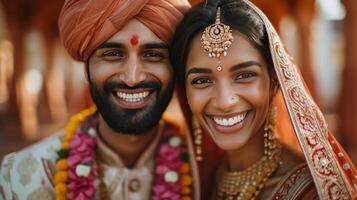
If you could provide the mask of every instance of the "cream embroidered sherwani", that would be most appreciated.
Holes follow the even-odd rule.
[[[56,152],[59,149],[64,133],[62,132],[29,147],[17,153],[10,154],[4,157],[1,167],[0,182],[0,200],[48,200],[55,199],[53,183],[53,178],[56,160],[58,156]],[[110,197],[115,200],[140,200],[151,199],[152,187],[154,178],[155,156],[156,151],[161,135],[163,124],[155,138],[141,156],[133,168],[130,169],[125,166],[120,157],[116,154],[97,136],[98,145],[98,149],[101,159],[100,163],[104,172],[104,176],[103,180],[105,184]],[[194,199],[199,199],[199,194],[198,177],[196,165],[194,161],[194,156],[190,156],[191,165],[193,169],[192,171],[194,192],[193,193]],[[187,142],[190,155],[192,155],[192,144],[190,140]],[[99,180],[96,180],[95,184],[99,185]]]

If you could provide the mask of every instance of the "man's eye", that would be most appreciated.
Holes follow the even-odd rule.
[[[155,51],[147,51],[143,53],[143,57],[144,59],[149,61],[156,62],[163,60],[165,57],[165,55],[163,53]]]
[[[117,51],[107,51],[103,53],[103,57],[107,60],[114,60],[123,59],[125,57],[123,52],[119,51],[115,50]]]
[[[192,86],[193,85],[195,85],[199,87],[204,87],[208,85],[209,84],[213,83],[213,81],[208,78],[198,78],[191,81]]]
[[[248,79],[256,76],[256,73],[250,72],[244,72],[246,73],[242,73],[235,77],[235,81],[236,80]]]

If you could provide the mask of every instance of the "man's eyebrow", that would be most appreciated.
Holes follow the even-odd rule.
[[[121,43],[111,42],[106,42],[102,44],[96,49],[109,48],[125,48],[125,45]]]
[[[232,72],[242,68],[244,68],[256,65],[257,66],[261,67],[261,64],[255,61],[249,61],[245,62],[235,65],[232,67],[231,67],[229,71]]]
[[[212,70],[207,68],[192,68],[186,73],[186,77],[188,77],[189,74],[200,73],[212,73]]]
[[[142,45],[142,48],[145,49],[168,49],[168,45],[162,42],[154,42],[150,43],[146,43]]]

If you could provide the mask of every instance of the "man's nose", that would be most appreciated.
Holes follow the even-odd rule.
[[[142,65],[137,58],[132,58],[125,64],[124,71],[120,74],[120,78],[127,86],[132,87],[136,85],[141,82],[143,82],[146,78],[146,74],[143,69]]]

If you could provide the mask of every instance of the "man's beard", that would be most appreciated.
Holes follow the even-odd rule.
[[[96,105],[99,112],[105,121],[111,129],[119,133],[135,135],[139,135],[144,134],[158,124],[159,121],[163,113],[167,107],[171,99],[173,92],[174,85],[171,81],[166,89],[162,91],[161,83],[157,81],[148,81],[140,83],[133,87],[130,87],[121,82],[107,81],[104,85],[104,90],[99,90],[94,83],[89,80],[90,88],[90,92],[93,100]],[[118,104],[111,100],[110,96],[114,89],[140,89],[150,89],[151,95],[156,95],[155,97],[151,96],[147,98],[155,98],[154,103],[152,101],[143,108],[137,109],[124,109],[119,107]]]

